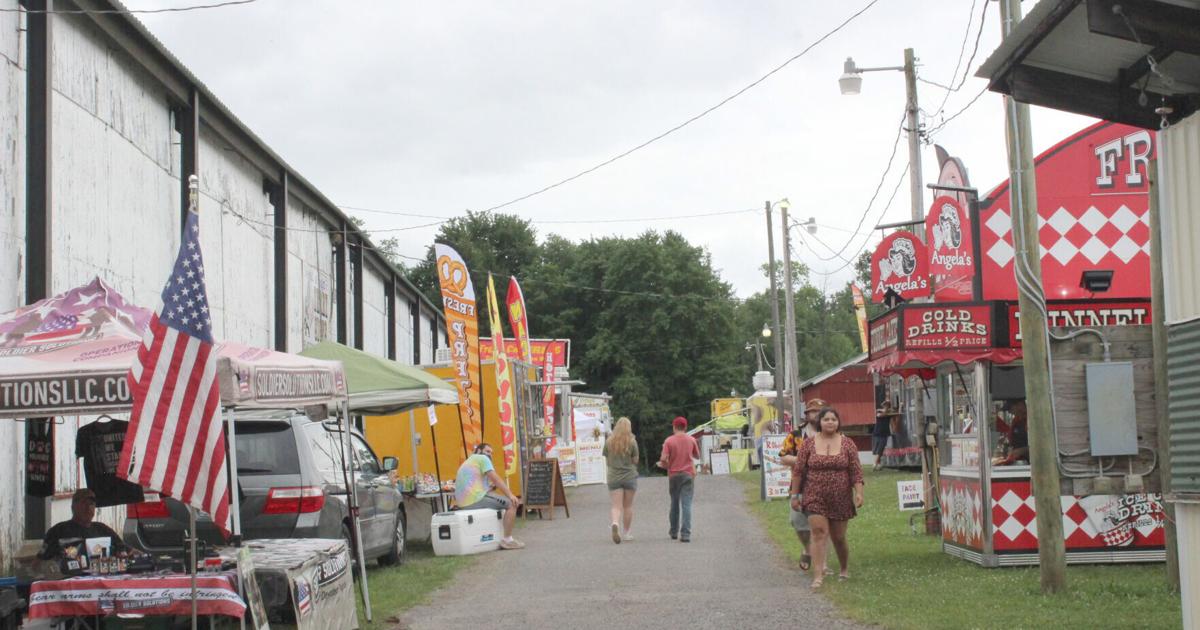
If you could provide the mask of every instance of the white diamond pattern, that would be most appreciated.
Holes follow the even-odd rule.
[[[1110,220],[1122,233],[1127,233],[1138,220],[1138,216],[1126,206],[1122,204],[1114,214]]]
[[[998,241],[988,250],[987,255],[996,262],[999,267],[1004,267],[1014,258],[1014,249],[1009,243],[1002,239]]]
[[[1126,235],[1124,235],[1112,246],[1112,252],[1124,262],[1127,263],[1141,250],[1135,242]]]
[[[1065,235],[1078,221],[1072,214],[1063,207],[1059,207],[1046,222],[1048,224],[1061,235]]]
[[[1023,499],[1010,489],[996,502],[1007,514],[1012,514],[1020,507],[1025,504]]]
[[[1099,231],[1108,220],[1099,209],[1091,206],[1080,219],[1079,223],[1093,235]]]
[[[1061,265],[1066,266],[1070,261],[1080,250],[1066,238],[1062,239],[1058,239],[1050,249],[1048,253],[1056,259]],[[1089,243],[1097,240],[1093,237]]]
[[[1094,264],[1098,263],[1108,252],[1109,248],[1104,245],[1105,244],[1093,235],[1079,250],[1086,258]]]
[[[1026,528],[1022,525],[1014,518],[1007,518],[1004,523],[1000,525],[998,529],[1000,533],[1004,534],[1009,540],[1015,540]]]
[[[993,233],[1002,238],[1011,231],[1012,224],[1011,217],[1007,211],[999,210],[988,219],[985,224]]]

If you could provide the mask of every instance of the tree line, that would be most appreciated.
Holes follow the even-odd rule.
[[[732,286],[720,278],[707,251],[673,231],[647,231],[635,237],[595,237],[577,242],[552,234],[541,239],[530,222],[514,215],[472,212],[441,225],[437,239],[455,247],[466,260],[477,292],[481,335],[487,335],[487,304],[483,296],[489,272],[495,276],[502,301],[508,276],[517,276],[524,293],[533,338],[571,338],[571,375],[588,383],[580,391],[611,394],[613,417],[629,416],[643,448],[656,455],[675,415],[684,415],[692,426],[708,421],[710,400],[734,394],[743,398],[752,392],[751,379],[758,366],[758,342],[769,365],[777,364],[770,339],[760,337],[764,323],[772,321],[768,289],[739,300]],[[813,284],[807,267],[793,265],[799,377],[803,380],[826,370],[861,352],[849,284],[830,294]],[[435,303],[441,303],[431,246],[424,261],[404,268],[409,279]],[[511,336],[506,317],[502,316],[506,336]],[[747,256],[766,255],[762,252],[748,251]]]

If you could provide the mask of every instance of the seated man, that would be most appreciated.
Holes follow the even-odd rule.
[[[494,450],[489,444],[481,443],[475,447],[474,452],[458,469],[455,482],[455,501],[458,508],[463,510],[478,509],[500,509],[505,510],[503,518],[503,538],[499,544],[502,549],[521,549],[526,545],[512,537],[512,531],[518,506],[520,502],[504,481],[496,472],[491,459]],[[498,490],[499,494],[491,491]]]
[[[47,531],[42,549],[37,556],[43,559],[59,558],[63,552],[63,544],[84,542],[90,538],[109,538],[111,542],[110,553],[114,555],[127,555],[129,550],[117,533],[105,524],[93,521],[96,511],[96,500],[93,490],[82,488],[75,491],[72,498],[72,519],[55,524]]]

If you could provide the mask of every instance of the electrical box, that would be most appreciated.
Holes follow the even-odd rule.
[[[1133,365],[1129,362],[1105,362],[1085,365],[1087,403],[1091,449],[1091,456],[1112,456],[1137,455],[1138,451],[1134,387]]]

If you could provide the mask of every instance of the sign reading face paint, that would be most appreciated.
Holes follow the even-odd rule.
[[[926,216],[925,228],[927,237],[929,260],[929,270],[934,286],[934,297],[936,301],[962,301],[973,299],[973,282],[975,271],[975,263],[969,216],[961,203],[951,196],[938,196]]]
[[[883,301],[888,290],[892,290],[905,300],[930,295],[930,286],[928,268],[928,257],[925,245],[913,234],[908,232],[894,232],[883,239],[873,254],[871,262],[872,282],[872,300],[878,303]]]

